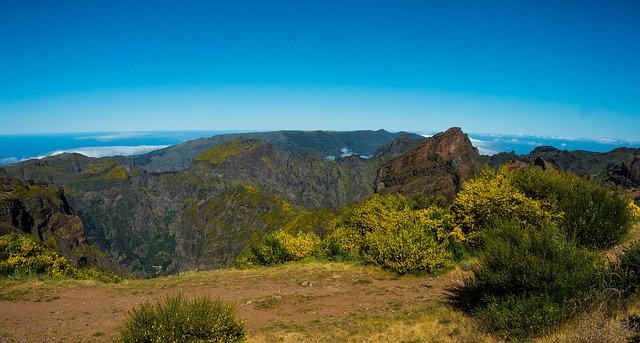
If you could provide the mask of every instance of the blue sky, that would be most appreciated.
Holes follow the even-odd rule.
[[[176,130],[369,129],[436,131],[459,125],[464,131],[583,137],[640,138],[640,3],[634,0],[608,1],[439,1],[113,1],[92,0],[86,1],[0,1],[0,134],[17,133]]]

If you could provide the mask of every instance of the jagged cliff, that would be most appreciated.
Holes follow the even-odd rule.
[[[87,243],[82,222],[69,205],[61,187],[47,183],[23,182],[8,175],[6,171],[0,168],[0,232],[4,234],[15,231],[31,234],[37,237],[48,246],[64,256],[78,268],[89,264],[107,268],[110,264],[106,255]]]
[[[376,193],[385,194],[398,192],[407,195],[419,193],[434,196],[443,195],[451,199],[457,192],[464,181],[479,174],[482,168],[483,164],[477,149],[473,147],[468,137],[460,128],[455,127],[425,140],[419,145],[390,160],[380,167],[377,173],[376,182]]]

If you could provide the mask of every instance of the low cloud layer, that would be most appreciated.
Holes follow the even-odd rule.
[[[168,147],[168,145],[142,145],[138,146],[114,146],[92,147],[83,147],[71,149],[57,150],[49,154],[20,159],[13,157],[4,158],[0,159],[0,165],[4,165],[33,159],[39,159],[64,153],[78,153],[90,157],[96,158],[112,156],[127,156],[143,154],[152,151]]]
[[[6,158],[1,158],[0,161],[0,165],[4,165],[14,163],[19,161],[20,160],[15,157],[10,157]]]
[[[115,146],[93,147],[86,147],[64,150],[59,150],[52,153],[48,156],[64,153],[78,153],[90,157],[95,157],[95,158],[111,156],[126,156],[143,154],[152,151],[168,147],[168,145],[142,145],[140,146]]]

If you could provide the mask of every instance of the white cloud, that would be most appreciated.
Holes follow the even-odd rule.
[[[14,163],[20,161],[15,157],[10,157],[6,158],[1,158],[0,161],[0,165],[4,165]]]
[[[58,150],[50,154],[49,156],[65,153],[78,153],[90,157],[120,156],[126,156],[142,154],[167,147],[169,145],[142,145],[138,146],[115,146],[93,147],[84,147],[65,150]]]
[[[343,158],[354,155],[356,155],[356,153],[355,153],[349,149],[345,147],[346,148],[341,149],[341,152],[340,157]]]
[[[469,137],[470,140],[473,146],[476,147],[481,155],[493,155],[498,153],[492,145],[493,142],[489,141],[485,141]]]
[[[151,135],[151,133],[143,132],[122,132],[118,133],[101,134],[93,135],[87,135],[74,138],[77,140],[93,140],[102,142],[115,141],[115,140],[128,139],[136,138],[147,137]]]
[[[78,153],[90,157],[96,158],[112,156],[127,156],[143,154],[155,150],[161,149],[170,146],[168,145],[142,145],[138,146],[114,146],[92,147],[83,147],[71,149],[57,150],[46,155],[24,158],[19,160],[12,157],[5,159],[0,159],[0,165],[10,163],[26,161],[26,160],[39,159],[64,153]],[[6,160],[11,160],[8,162],[4,163]]]

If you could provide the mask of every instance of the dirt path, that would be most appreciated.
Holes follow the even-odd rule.
[[[188,296],[211,295],[236,305],[238,317],[245,320],[250,340],[264,340],[264,332],[282,326],[306,326],[323,321],[365,314],[372,315],[397,311],[408,311],[428,303],[446,302],[447,289],[462,284],[464,275],[458,270],[439,277],[396,277],[377,269],[334,263],[314,264],[297,264],[249,271],[227,270],[198,273],[188,273],[183,275],[143,281],[128,281],[115,285],[80,282],[60,285],[34,282],[30,285],[9,285],[0,290],[0,337],[0,342],[97,342],[110,341],[116,337],[118,327],[126,317],[129,310],[145,301],[154,301],[169,295],[180,293]]]

